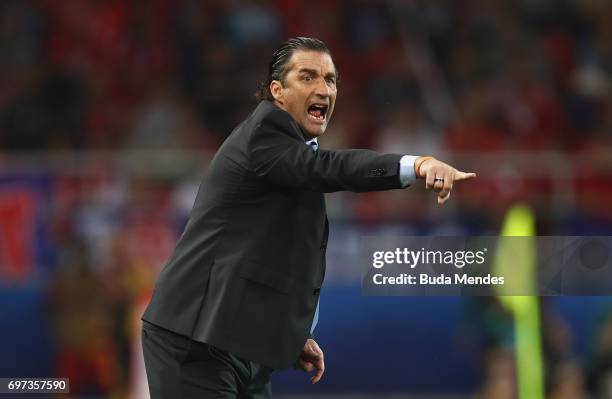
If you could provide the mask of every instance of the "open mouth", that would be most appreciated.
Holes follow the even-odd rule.
[[[312,104],[308,109],[308,115],[315,120],[321,122],[325,120],[325,118],[328,108],[328,106],[324,104]]]

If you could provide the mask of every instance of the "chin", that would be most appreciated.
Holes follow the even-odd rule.
[[[307,134],[311,135],[309,136],[317,137],[323,135],[326,129],[323,127],[318,126],[311,129],[305,129]]]

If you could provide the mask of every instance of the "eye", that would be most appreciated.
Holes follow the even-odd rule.
[[[307,74],[306,74],[302,76],[302,80],[306,81],[310,81],[312,80],[312,76]]]
[[[332,84],[332,85],[336,83],[336,79],[333,77],[327,77],[326,80],[327,83]]]

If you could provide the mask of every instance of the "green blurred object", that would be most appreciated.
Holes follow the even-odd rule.
[[[503,306],[512,313],[515,325],[515,351],[519,398],[524,399],[544,399],[544,394],[539,305],[539,299],[536,295],[536,276],[535,272],[536,262],[535,243],[533,239],[511,240],[503,237],[532,237],[535,233],[535,225],[532,211],[526,205],[515,205],[508,212],[505,218],[497,248],[493,270],[496,274],[506,276],[507,283],[497,288],[498,299]],[[512,296],[508,294],[516,292],[516,286],[534,293],[534,296]]]

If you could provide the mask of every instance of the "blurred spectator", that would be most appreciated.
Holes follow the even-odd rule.
[[[591,394],[598,398],[607,398],[612,396],[612,318],[608,308],[606,310],[594,340],[593,356],[591,360],[588,378],[589,390]]]
[[[70,390],[72,394],[85,395],[98,395],[109,394],[114,390],[123,388],[119,383],[121,364],[118,359],[117,342],[113,340],[112,327],[114,314],[109,306],[108,297],[104,292],[102,281],[91,269],[91,264],[85,247],[77,241],[65,247],[61,255],[62,268],[57,274],[50,288],[50,297],[58,349],[54,375],[60,375],[70,379]]]

